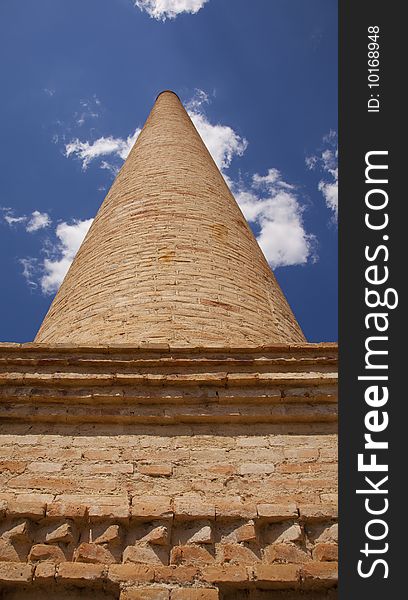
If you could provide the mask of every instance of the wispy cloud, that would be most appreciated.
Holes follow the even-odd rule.
[[[133,133],[124,139],[111,136],[105,137],[101,137],[92,142],[86,141],[81,141],[77,138],[65,145],[65,157],[76,156],[82,163],[82,169],[86,170],[91,162],[95,160],[110,156],[117,157],[123,161],[126,159],[141,130],[138,127]],[[101,169],[111,169],[113,165],[105,160],[100,162]]]
[[[37,210],[33,211],[30,216],[24,215],[16,216],[12,208],[1,207],[0,209],[3,214],[4,221],[10,226],[14,226],[18,224],[24,224],[26,232],[32,233],[48,227],[52,221],[47,212],[43,213]]]
[[[324,136],[322,148],[316,154],[306,158],[306,164],[309,169],[317,169],[323,174],[318,184],[318,188],[324,196],[327,207],[332,211],[332,220],[337,223],[338,213],[338,152],[337,133],[331,129],[328,135]]]
[[[96,95],[93,95],[92,98],[84,99],[80,99],[80,109],[74,114],[74,118],[77,125],[81,127],[89,120],[98,118],[100,116],[101,102]]]
[[[133,0],[135,6],[144,11],[147,12],[150,17],[160,21],[164,21],[167,19],[173,19],[183,13],[196,14],[204,5],[209,0]]]

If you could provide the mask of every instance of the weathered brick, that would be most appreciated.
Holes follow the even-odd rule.
[[[281,563],[302,564],[311,561],[310,553],[301,548],[295,544],[291,543],[278,543],[269,545],[264,548],[264,561],[267,563]]]
[[[90,518],[94,518],[115,519],[128,519],[130,512],[130,508],[127,502],[123,502],[120,504],[99,504],[96,497],[94,502],[88,504],[88,514]]]
[[[295,565],[273,564],[258,564],[254,569],[255,579],[259,582],[265,582],[269,584],[274,584],[274,587],[279,588],[284,588],[294,586],[300,581],[300,571],[299,567]]]
[[[305,462],[314,461],[319,458],[319,450],[316,448],[294,447],[296,448],[288,448],[284,449],[284,454],[285,458],[291,461],[300,462]]]
[[[138,543],[134,545],[126,547],[123,553],[123,563],[136,563],[156,565],[168,565],[168,551],[166,547],[156,546],[152,547],[150,544],[142,543]]]
[[[204,502],[199,498],[191,496],[175,498],[174,503],[174,511],[176,518],[187,519],[200,519],[215,518],[215,505],[209,502]]]
[[[186,565],[205,565],[214,561],[214,557],[207,547],[191,545],[185,545],[183,546],[176,546],[172,548],[170,555],[170,563],[177,565],[183,564]]]
[[[34,575],[34,579],[40,583],[51,583],[54,581],[56,573],[56,564],[52,562],[46,561],[45,562],[41,562],[36,565]]]
[[[167,545],[169,542],[169,529],[165,526],[159,526],[155,527],[143,537],[140,541],[148,543],[154,545]]]
[[[46,461],[35,461],[28,464],[27,470],[36,473],[52,473],[61,471],[63,467],[61,463]]]
[[[88,563],[111,564],[116,562],[111,552],[107,549],[97,544],[93,543],[81,543],[75,551],[74,557],[76,562]]]
[[[167,588],[151,587],[140,587],[136,588],[130,588],[122,591],[120,595],[120,600],[169,600],[170,594],[169,590]]]
[[[46,544],[34,544],[31,549],[28,558],[28,560],[32,562],[43,561],[51,561],[54,563],[59,563],[64,562],[66,558],[63,552],[60,547],[54,545]]]
[[[149,582],[153,582],[154,580],[155,572],[153,568],[147,565],[139,564],[113,564],[109,566],[108,577],[109,581],[120,584],[123,583],[130,584],[135,584]]]
[[[102,565],[89,564],[76,562],[64,562],[58,565],[56,576],[57,581],[62,581],[74,584],[92,584],[103,581],[105,579],[106,571],[106,567]]]
[[[87,508],[85,504],[77,504],[57,501],[47,505],[46,512],[47,517],[62,517],[74,519],[79,518],[84,518],[86,514]]]
[[[261,559],[259,549],[257,553],[255,549],[238,544],[230,544],[223,543],[219,544],[216,544],[216,549],[217,561],[223,563],[229,563],[249,565],[258,563]]]
[[[34,570],[34,565],[25,564],[21,563],[5,562],[0,562],[0,584],[28,583],[31,582],[33,576]]]
[[[336,519],[338,515],[337,505],[327,504],[310,504],[305,505],[299,505],[300,518],[306,521],[321,521],[331,519]]]
[[[323,585],[329,587],[336,585],[338,577],[338,566],[337,562],[312,562],[301,567],[301,578],[305,587],[319,587]]]
[[[314,546],[312,553],[313,559],[319,561],[338,561],[338,545],[334,543],[319,543]]]
[[[171,506],[171,498],[166,496],[146,496],[141,499],[138,497],[132,497],[131,516],[138,518],[142,518],[147,520],[169,518],[173,516],[173,512]]]
[[[292,519],[298,517],[298,513],[297,509],[296,504],[292,503],[284,504],[272,504],[262,503],[257,505],[257,512],[259,517],[267,519],[270,521],[281,521],[287,519]]]
[[[192,588],[186,588],[184,589],[174,589],[171,591],[170,600],[219,600],[219,590],[212,588],[200,588],[196,589]]]
[[[225,535],[224,541],[231,543],[232,542],[248,542],[255,541],[257,537],[256,529],[254,524],[252,520],[251,522],[245,524],[238,527],[226,536]]]
[[[46,509],[46,502],[36,501],[23,501],[18,498],[15,500],[8,501],[7,514],[12,517],[22,517],[29,518],[34,520],[38,520],[44,517]]]
[[[172,474],[172,465],[138,465],[138,470],[141,474],[153,477],[170,477]]]
[[[212,566],[208,566],[201,569],[201,578],[208,583],[229,583],[233,584],[246,583],[249,579],[249,572],[246,566],[240,565],[216,565]]]
[[[275,465],[270,463],[269,464],[265,463],[243,463],[239,468],[239,473],[243,475],[252,475],[270,474],[275,471]]]
[[[255,504],[251,502],[246,502],[236,498],[220,498],[215,500],[216,514],[216,519],[231,518],[253,519],[257,517],[257,509]]]
[[[154,580],[159,583],[176,583],[181,585],[193,583],[199,574],[199,568],[194,566],[188,566],[182,565],[178,566],[174,565],[168,566],[154,567]]]
[[[1,460],[0,463],[0,472],[7,471],[11,473],[22,473],[26,469],[27,463],[26,461],[12,460]]]

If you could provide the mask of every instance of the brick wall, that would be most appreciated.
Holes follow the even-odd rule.
[[[7,592],[4,598],[24,598],[25,589],[41,593],[42,586],[54,586],[59,595],[72,588],[86,595],[90,589],[108,599],[163,598],[167,600],[231,598],[245,589],[254,599],[264,597],[264,590],[298,589],[306,593],[333,589],[337,580],[336,346],[330,345],[279,346],[244,350],[235,349],[91,348],[0,345],[0,413],[2,417],[0,475],[0,583]]]

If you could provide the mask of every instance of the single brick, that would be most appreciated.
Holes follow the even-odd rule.
[[[338,566],[337,562],[311,562],[301,568],[301,573],[300,571],[302,582],[305,587],[323,586],[330,587],[337,585],[338,575]]]
[[[233,584],[244,583],[249,580],[249,571],[244,565],[216,565],[214,566],[208,566],[201,569],[201,576],[202,580],[211,583],[229,583]]]
[[[338,561],[338,545],[335,543],[319,543],[314,546],[312,553],[313,559],[319,561]]]
[[[144,475],[155,477],[170,477],[172,474],[172,465],[138,465],[138,472]]]
[[[337,505],[329,504],[308,504],[299,506],[300,518],[306,521],[322,521],[332,519],[336,519],[338,515]]]
[[[102,565],[89,564],[76,562],[65,562],[58,565],[56,576],[57,581],[64,581],[68,583],[79,584],[87,583],[91,584],[105,579],[105,575],[106,567]]]
[[[277,563],[300,564],[306,563],[312,560],[310,554],[295,544],[291,543],[277,543],[266,546],[263,552],[265,563]]]
[[[198,567],[180,565],[182,566],[171,565],[169,566],[154,567],[154,580],[159,583],[176,583],[181,585],[193,583],[200,573]]]
[[[74,558],[76,562],[88,563],[109,564],[116,562],[113,556],[109,550],[97,544],[93,543],[81,543],[74,553]]]
[[[34,579],[41,583],[51,583],[54,581],[56,572],[56,564],[52,562],[46,561],[45,562],[41,562],[36,565],[34,575]]]
[[[137,588],[133,588],[127,589],[122,591],[120,595],[120,600],[169,600],[170,596],[170,592],[167,588],[151,587],[139,587]]]
[[[27,583],[31,582],[33,577],[34,569],[34,565],[27,564],[14,562],[0,562],[0,584]]]
[[[108,575],[108,580],[114,583],[138,584],[139,583],[153,582],[155,573],[154,569],[148,565],[136,564],[113,564],[109,566]]]
[[[77,518],[85,518],[87,508],[85,504],[77,504],[57,501],[47,505],[46,512],[47,517],[62,517],[74,519]]]
[[[255,578],[257,581],[272,584],[277,588],[284,588],[294,586],[299,582],[300,576],[300,571],[299,567],[295,565],[271,564],[261,564],[254,567]]]
[[[184,589],[174,589],[171,591],[170,600],[219,600],[219,590],[212,588],[186,588]]]
[[[174,515],[171,507],[171,498],[166,496],[146,496],[142,498],[134,496],[132,500],[131,511],[132,517],[146,519],[144,520],[170,518]]]
[[[283,520],[297,518],[298,514],[296,504],[292,503],[284,504],[261,503],[257,505],[257,512],[259,517],[262,518],[267,519],[272,522],[274,521],[278,522]]]
[[[174,511],[176,518],[183,519],[198,519],[215,518],[215,504],[204,502],[199,498],[197,498],[190,496],[175,498],[174,503]]]
[[[195,566],[206,565],[214,561],[214,555],[205,547],[193,545],[185,545],[183,546],[176,546],[172,548],[170,555],[170,563],[178,565],[182,564],[185,565],[191,565]]]
[[[55,545],[47,544],[34,544],[31,549],[28,558],[28,560],[32,562],[43,561],[50,561],[54,563],[60,563],[66,561],[66,558],[61,548]]]

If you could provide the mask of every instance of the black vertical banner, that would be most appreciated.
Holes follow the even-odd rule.
[[[407,391],[403,388],[407,335],[405,286],[407,278],[408,230],[406,219],[407,193],[402,183],[408,173],[405,144],[407,125],[404,76],[406,69],[406,21],[403,15],[404,3],[373,0],[339,0],[340,27],[339,32],[339,150],[340,330],[339,342],[340,356],[339,514],[340,524],[339,592],[340,600],[399,598],[407,597],[404,544],[407,527],[406,510],[408,462]]]

